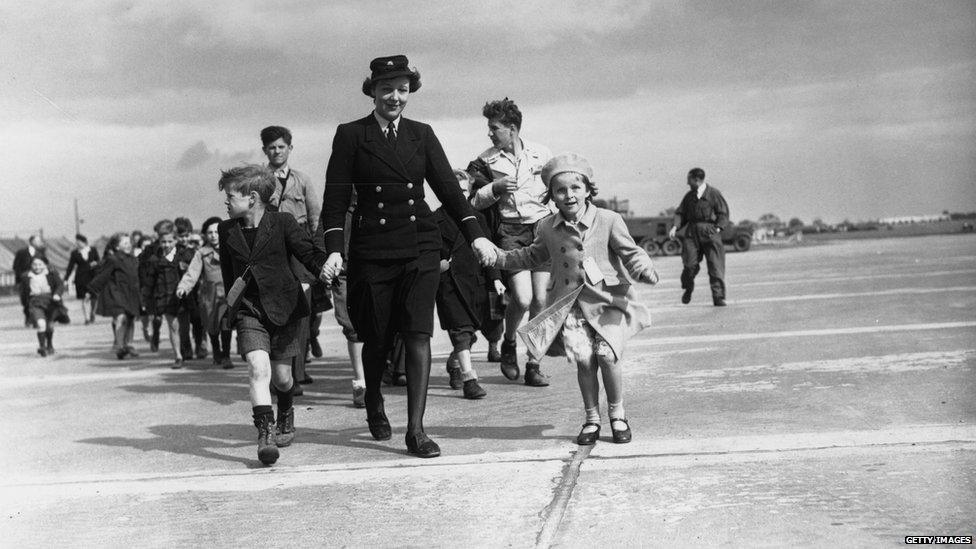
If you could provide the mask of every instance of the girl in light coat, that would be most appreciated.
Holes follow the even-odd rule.
[[[551,276],[546,309],[518,331],[533,357],[540,360],[544,354],[564,354],[577,366],[578,380],[584,404],[586,420],[577,438],[577,444],[592,445],[599,439],[600,425],[598,369],[601,371],[609,406],[609,415],[614,442],[625,443],[631,441],[631,431],[624,412],[621,359],[626,340],[650,324],[649,312],[636,299],[632,284],[635,280],[655,284],[658,276],[647,253],[635,243],[619,213],[594,206],[591,202],[597,190],[592,180],[592,168],[584,158],[574,153],[565,153],[552,158],[542,170],[542,177],[559,212],[543,221],[532,245],[512,251],[498,251],[495,266],[504,269],[529,269],[551,261]]]

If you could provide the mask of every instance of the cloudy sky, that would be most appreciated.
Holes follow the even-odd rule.
[[[43,228],[48,235],[73,234],[73,198],[78,198],[86,234],[150,227],[156,219],[187,214],[195,223],[224,209],[215,185],[219,169],[262,160],[258,131],[270,123],[289,126],[295,134],[292,166],[323,179],[336,124],[368,114],[372,103],[359,89],[372,57],[404,52],[422,74],[423,88],[411,97],[405,115],[432,124],[453,163],[461,167],[489,144],[480,108],[486,100],[509,96],[523,108],[523,137],[548,145],[555,152],[572,150],[591,158],[603,194],[629,198],[636,213],[655,214],[680,200],[687,170],[700,165],[729,201],[735,221],[770,213],[832,222],[976,208],[976,2],[956,1],[718,2],[596,2],[476,0],[432,3],[290,0],[273,2],[213,1],[76,0],[0,6],[0,162],[8,168],[0,183],[0,236]]]

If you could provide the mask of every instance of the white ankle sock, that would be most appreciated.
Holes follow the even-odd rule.
[[[599,425],[601,421],[599,410],[599,406],[591,408],[585,408],[585,423],[594,423]],[[588,426],[583,429],[584,432],[591,432],[595,430],[595,427]]]

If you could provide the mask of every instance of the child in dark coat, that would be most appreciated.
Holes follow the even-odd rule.
[[[454,349],[446,363],[452,389],[463,389],[463,397],[469,399],[481,399],[487,394],[478,382],[477,372],[472,366],[470,349],[477,339],[475,333],[482,325],[488,316],[489,292],[505,293],[498,269],[483,269],[472,250],[456,225],[441,208],[434,212],[442,235],[441,262],[441,276],[436,297],[437,312],[442,329],[447,330]],[[469,177],[464,170],[455,170],[463,192],[468,191]],[[479,212],[475,212],[483,231],[487,233],[488,229],[484,218]]]
[[[135,316],[140,313],[141,302],[138,271],[139,267],[138,259],[132,255],[133,248],[130,237],[126,233],[120,232],[111,237],[106,248],[105,259],[87,288],[97,296],[95,311],[98,315],[112,317],[115,330],[113,349],[118,359],[138,356],[132,345]]]
[[[64,310],[62,300],[64,285],[62,280],[56,272],[49,270],[47,260],[45,256],[38,255],[32,259],[29,271],[22,276],[21,284],[22,300],[27,303],[28,319],[36,328],[36,333],[39,346],[37,352],[43,357],[54,353],[53,342],[53,325],[56,319],[61,318],[66,319],[66,315],[62,315]]]
[[[181,353],[181,346],[178,315],[181,309],[181,301],[176,294],[179,282],[189,263],[192,259],[192,254],[187,254],[185,248],[177,247],[177,240],[173,223],[159,226],[157,245],[154,253],[144,261],[142,276],[142,302],[147,308],[150,315],[164,318],[167,324],[171,346],[175,357],[172,369],[182,368],[184,358]]]

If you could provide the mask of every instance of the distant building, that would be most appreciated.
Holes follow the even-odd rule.
[[[947,212],[940,214],[888,217],[879,219],[878,222],[881,224],[890,225],[937,222],[950,220],[950,216]]]

